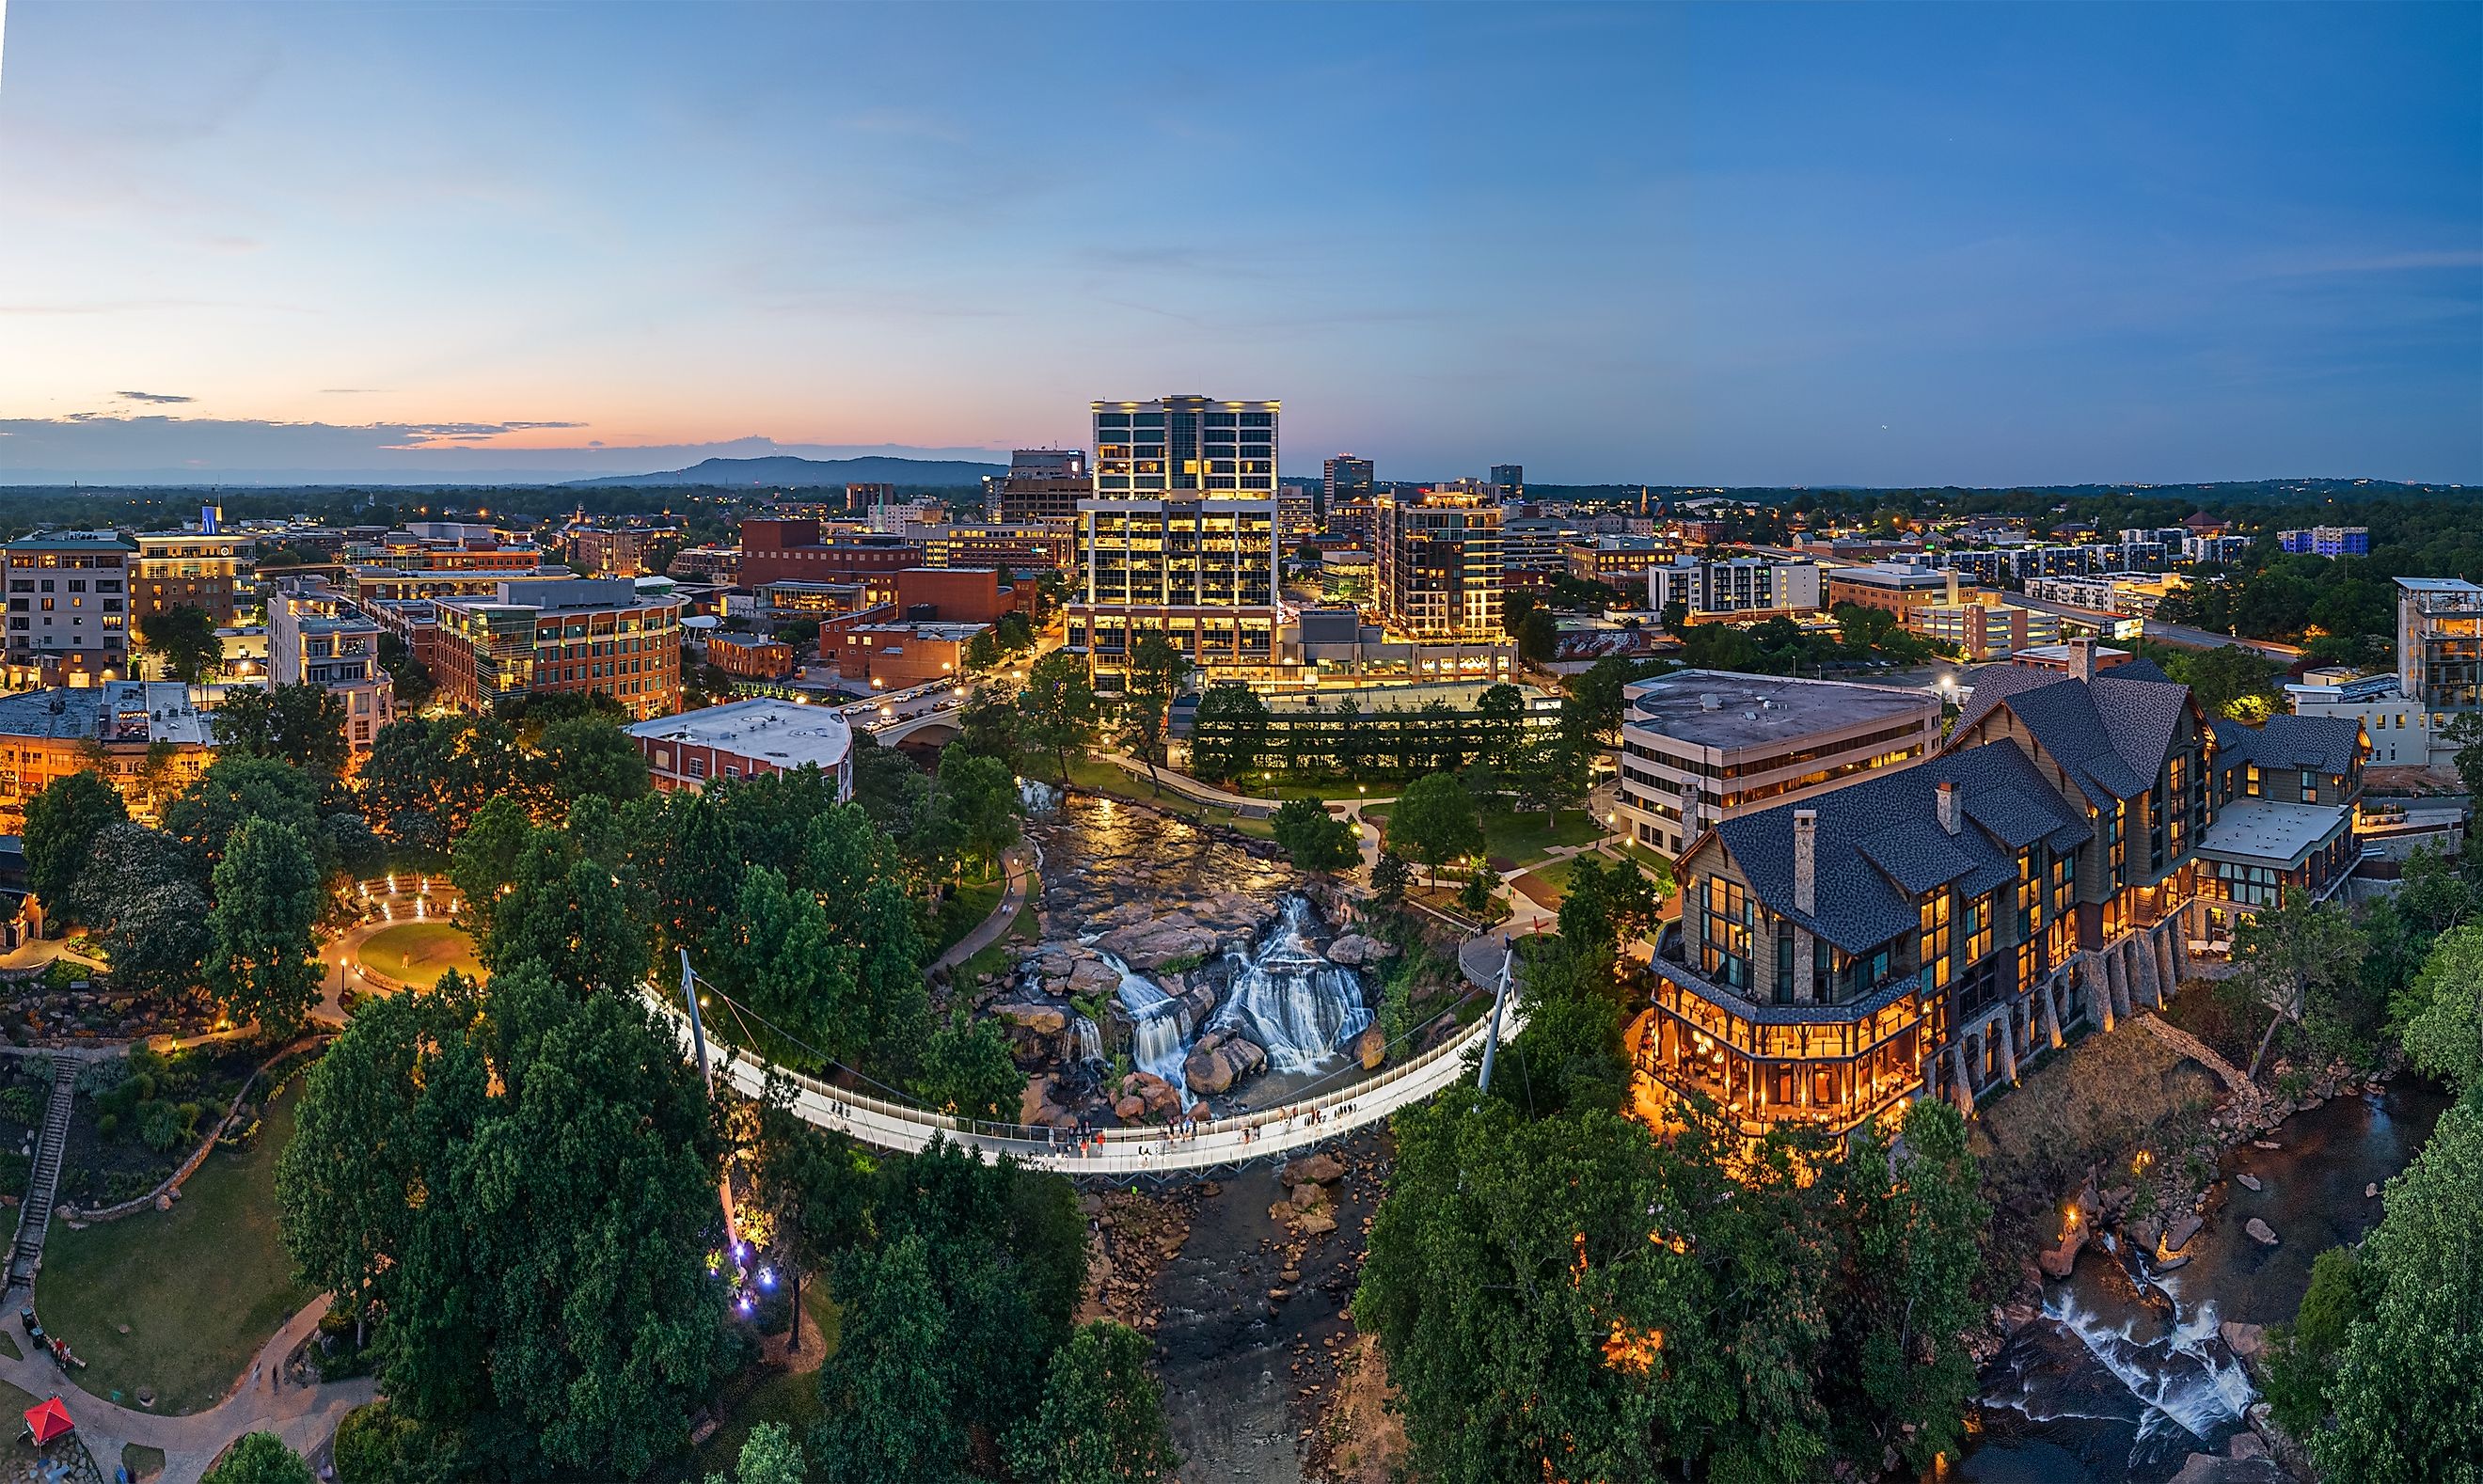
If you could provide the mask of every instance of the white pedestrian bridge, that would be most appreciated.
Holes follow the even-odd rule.
[[[709,1038],[714,1073],[754,1100],[764,1098],[771,1074],[781,1075],[791,1091],[790,1110],[806,1121],[885,1150],[919,1151],[938,1136],[994,1156],[1008,1153],[1022,1165],[1070,1176],[1135,1179],[1208,1170],[1297,1153],[1389,1117],[1400,1108],[1426,1100],[1462,1080],[1467,1054],[1486,1045],[1496,1030],[1504,1043],[1523,1028],[1525,1014],[1513,990],[1509,956],[1503,953],[1496,1005],[1458,1036],[1369,1076],[1349,1080],[1342,1072],[1330,1085],[1314,1087],[1284,1105],[1189,1125],[1187,1131],[1143,1127],[1102,1128],[1081,1143],[1070,1132],[1044,1127],[973,1121],[832,1085]],[[686,1055],[694,1055],[691,1026],[682,1005],[649,989],[646,1000],[673,1025]]]

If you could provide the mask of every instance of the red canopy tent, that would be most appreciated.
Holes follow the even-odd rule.
[[[59,1397],[53,1397],[23,1413],[29,1432],[38,1446],[45,1445],[62,1436],[73,1431],[74,1425]]]

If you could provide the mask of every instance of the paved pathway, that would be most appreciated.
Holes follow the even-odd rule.
[[[167,1459],[162,1484],[196,1484],[220,1450],[251,1431],[274,1431],[305,1457],[326,1444],[345,1413],[376,1397],[375,1384],[369,1377],[307,1388],[279,1385],[279,1371],[283,1359],[314,1330],[329,1302],[324,1294],[294,1314],[259,1352],[230,1393],[214,1407],[188,1416],[162,1416],[120,1405],[85,1391],[48,1359],[34,1352],[21,1328],[12,1330],[10,1338],[26,1353],[14,1360],[0,1352],[0,1377],[38,1399],[59,1395],[106,1477],[120,1462],[123,1444],[134,1443],[163,1449]]]
[[[1217,808],[1232,809],[1249,817],[1266,818],[1274,813],[1281,801],[1240,794],[1206,782],[1168,767],[1158,767],[1151,773],[1143,761],[1116,752],[1098,752],[1098,759],[1115,765],[1138,780],[1156,782],[1195,802]]]
[[[1002,858],[1007,880],[1003,897],[990,914],[924,969],[926,978],[948,974],[1004,936],[1030,896],[1036,877],[1036,864],[1028,848],[1015,846]]]

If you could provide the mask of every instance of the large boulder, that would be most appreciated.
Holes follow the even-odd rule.
[[[1068,1022],[1066,1010],[1047,1004],[1002,1003],[992,1006],[993,1014],[1042,1037],[1056,1038],[1065,1030]]]
[[[1115,929],[1097,941],[1096,948],[1116,956],[1138,971],[1152,971],[1170,962],[1206,957],[1217,942],[1217,934],[1197,924],[1185,914],[1176,914],[1142,924]]]
[[[1363,1031],[1354,1043],[1354,1051],[1365,1071],[1376,1070],[1384,1063],[1387,1052],[1387,1040],[1382,1027],[1375,1021]]]
[[[2265,1246],[2273,1247],[2279,1244],[2279,1238],[2276,1232],[2260,1218],[2254,1216],[2245,1225],[2245,1232],[2255,1241]]]
[[[1122,976],[1099,957],[1088,955],[1075,959],[1060,993],[1087,995],[1117,989]]]
[[[2203,1219],[2193,1212],[2184,1212],[2173,1221],[2164,1235],[2163,1250],[2169,1253],[2178,1252],[2202,1229]]]
[[[1192,1051],[1185,1062],[1184,1077],[1190,1091],[1203,1096],[1219,1095],[1229,1090],[1234,1080],[1234,1069],[1216,1047],[1200,1047]]]
[[[1348,933],[1338,938],[1328,945],[1327,956],[1334,963],[1348,966],[1359,966],[1393,956],[1397,951],[1396,945],[1359,933]]]
[[[1341,1179],[1346,1172],[1346,1166],[1334,1155],[1323,1151],[1289,1162],[1282,1169],[1280,1179],[1283,1185],[1326,1184]]]
[[[1141,1099],[1143,1115],[1152,1118],[1166,1115],[1177,1115],[1182,1111],[1183,1101],[1180,1092],[1162,1079],[1150,1073],[1139,1073],[1130,1076],[1124,1091]]]
[[[2246,1361],[2254,1360],[2264,1347],[2264,1330],[2262,1326],[2239,1321],[2227,1320],[2220,1323],[2220,1334],[2237,1358]]]

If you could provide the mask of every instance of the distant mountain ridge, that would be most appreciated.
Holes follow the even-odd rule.
[[[687,468],[632,475],[604,476],[565,482],[564,488],[679,486],[737,487],[741,486],[837,487],[852,483],[883,483],[900,486],[954,487],[978,485],[985,476],[1005,474],[1006,464],[943,460],[921,460],[879,456],[817,461],[789,455],[748,458],[710,458]]]

